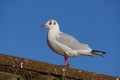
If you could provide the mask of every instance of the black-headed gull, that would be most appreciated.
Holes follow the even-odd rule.
[[[64,62],[64,66],[69,66],[68,59],[69,56],[77,56],[79,55],[90,56],[100,55],[103,56],[101,55],[106,53],[102,51],[92,50],[94,49],[92,49],[86,44],[81,43],[75,39],[75,38],[70,35],[67,34],[60,31],[59,25],[56,20],[48,20],[48,22],[44,24],[40,25],[49,29],[48,31],[47,40],[49,47],[55,52],[59,54],[64,56],[65,60]]]

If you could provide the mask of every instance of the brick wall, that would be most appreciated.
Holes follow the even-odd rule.
[[[99,74],[92,72],[81,70],[69,68],[61,66],[59,66],[43,62],[31,60],[30,59],[26,59],[12,56],[1,54],[0,55],[0,80],[120,80],[120,78],[115,77],[101,74]]]

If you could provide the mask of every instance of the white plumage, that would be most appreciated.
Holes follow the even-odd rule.
[[[56,20],[50,20],[45,24],[40,25],[49,29],[48,31],[47,40],[49,46],[52,50],[61,55],[65,56],[65,61],[64,66],[69,66],[68,61],[68,57],[71,56],[76,56],[81,55],[90,56],[99,55],[103,56],[100,54],[105,54],[105,52],[93,50],[86,44],[81,43],[75,39],[75,38],[70,35],[67,34],[60,31],[59,25]]]

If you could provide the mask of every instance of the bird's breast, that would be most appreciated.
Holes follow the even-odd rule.
[[[63,50],[61,50],[61,49],[57,41],[56,42],[56,37],[57,37],[59,33],[54,31],[49,31],[47,37],[47,42],[49,47],[55,52],[61,55],[64,55],[65,54]]]
[[[64,55],[65,54],[63,50],[61,50],[60,46],[58,44],[55,40],[49,40],[48,38],[47,42],[49,47],[55,52],[61,55]]]

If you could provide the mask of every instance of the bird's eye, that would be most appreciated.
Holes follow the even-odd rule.
[[[53,24],[51,23],[50,21],[49,25]]]
[[[54,25],[56,25],[56,22],[54,22]]]

